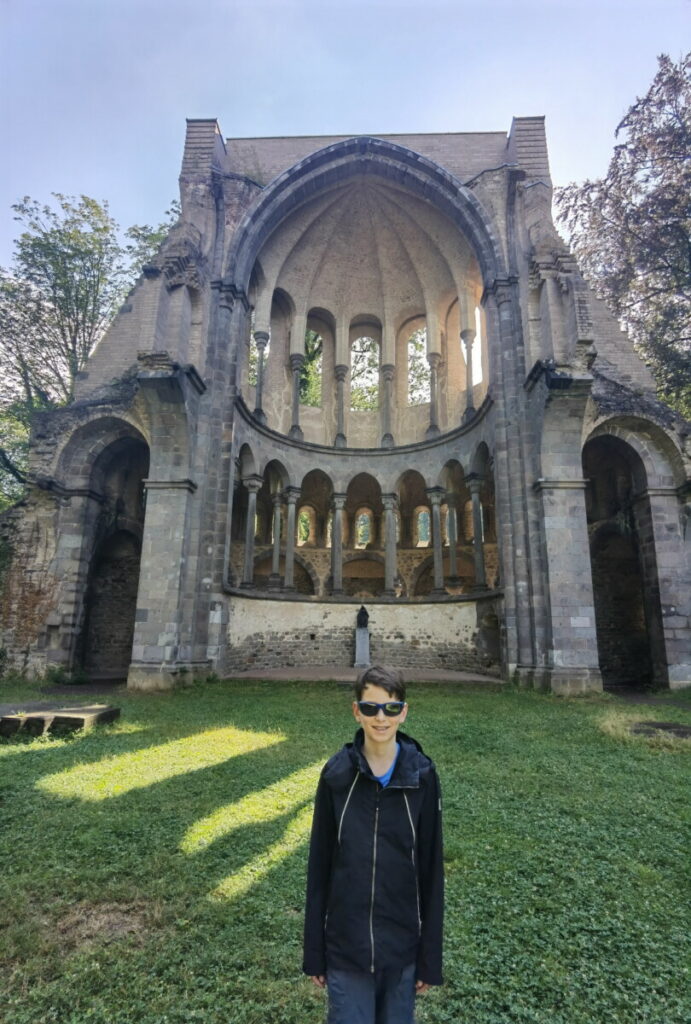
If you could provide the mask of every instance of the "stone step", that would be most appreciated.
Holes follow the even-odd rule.
[[[88,731],[98,724],[105,724],[116,720],[120,715],[120,708],[110,705],[98,704],[89,706],[67,707],[60,706],[18,713],[4,714],[0,718],[0,736],[9,737],[21,732],[34,736],[39,736],[46,733],[75,731],[80,730]]]

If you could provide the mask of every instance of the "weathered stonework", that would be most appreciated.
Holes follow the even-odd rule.
[[[551,182],[542,117],[515,118],[510,133],[223,140],[215,120],[189,120],[180,179],[182,217],[141,277],[77,382],[73,405],[38,418],[32,440],[30,488],[24,501],[2,518],[2,611],[5,660],[33,675],[53,664],[103,677],[126,676],[132,688],[165,689],[205,673],[329,663],[353,664],[356,611],[364,600],[370,613],[371,657],[408,667],[472,669],[567,694],[601,689],[602,680],[674,687],[691,685],[688,426],[654,399],[652,377],[605,306],[590,293],[551,218]],[[368,354],[364,372],[353,360],[356,348]],[[356,399],[358,372],[369,389]]]

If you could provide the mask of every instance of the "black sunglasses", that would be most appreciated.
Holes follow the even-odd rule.
[[[369,701],[358,701],[358,706],[361,713],[367,717],[375,717],[381,708],[385,716],[390,717],[398,716],[403,710],[406,705],[404,701],[390,701],[383,703],[377,703]]]

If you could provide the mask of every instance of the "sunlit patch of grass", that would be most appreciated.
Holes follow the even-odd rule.
[[[312,821],[313,809],[311,800],[290,822],[279,840],[271,845],[238,871],[224,879],[211,894],[211,900],[232,901],[245,894],[251,888],[260,882],[283,861],[308,841]]]
[[[158,782],[213,766],[240,755],[283,742],[286,737],[279,733],[254,732],[231,727],[207,730],[157,746],[149,747],[111,757],[95,763],[80,764],[64,771],[46,776],[37,782],[37,787],[53,795],[90,801],[98,801],[147,787]]]
[[[643,720],[649,721],[654,719],[654,710],[645,705],[645,710],[612,708],[599,719],[599,727],[604,734],[616,740],[634,745],[641,745],[662,751],[681,753],[691,753],[691,740],[680,737],[661,731],[657,731],[651,735],[632,733],[632,727]],[[665,708],[665,720],[669,718],[669,709]]]
[[[209,846],[213,841],[247,825],[270,821],[284,815],[300,803],[312,798],[323,762],[319,761],[294,773],[263,789],[251,793],[239,800],[219,808],[211,814],[194,823],[187,831],[180,845],[182,851],[189,854],[197,853]]]

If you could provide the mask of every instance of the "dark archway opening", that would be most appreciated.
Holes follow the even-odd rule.
[[[642,495],[645,485],[645,473],[639,457],[628,445],[616,438],[603,436],[586,443],[583,453],[583,469],[587,484],[586,499],[599,663],[605,687],[647,688],[656,684],[655,657],[656,638],[662,634],[654,550],[642,537],[650,512],[648,499]]]
[[[136,613],[145,507],[143,482],[149,470],[149,448],[143,441],[130,437],[119,439],[103,451],[94,466],[91,479],[94,490],[101,494],[102,502],[97,524],[87,586],[83,627],[78,648],[78,662],[91,679],[125,679],[130,665]]]

